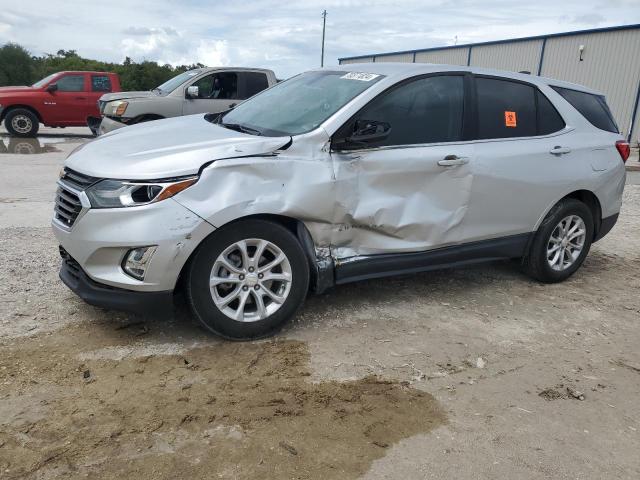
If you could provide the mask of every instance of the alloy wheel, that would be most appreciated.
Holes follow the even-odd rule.
[[[283,305],[289,294],[292,282],[292,269],[288,258],[278,246],[266,240],[253,238],[238,241],[228,247],[217,257],[210,274],[210,289],[213,300],[217,308],[229,318],[242,322],[253,322],[265,319],[274,313]]]
[[[547,262],[552,269],[558,271],[562,271],[571,267],[579,257],[584,248],[587,230],[584,222],[582,218],[576,215],[571,215],[562,219],[553,230],[547,244]]]

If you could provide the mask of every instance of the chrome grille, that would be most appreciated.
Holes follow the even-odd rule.
[[[74,193],[61,186],[59,186],[56,193],[55,205],[54,210],[56,219],[67,227],[71,227],[74,223],[80,212],[82,207],[79,197]]]
[[[68,228],[72,227],[83,208],[78,193],[82,191],[101,179],[88,176],[67,168],[65,168],[61,177],[58,188],[56,192],[54,212],[54,216],[56,220]]]
[[[73,188],[75,188],[79,190],[83,190],[95,183],[99,180],[99,178],[88,176],[75,171],[65,167],[63,174],[60,178],[62,182],[69,184]]]

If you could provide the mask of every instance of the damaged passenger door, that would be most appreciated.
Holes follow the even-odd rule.
[[[468,207],[472,179],[470,165],[474,150],[469,138],[464,118],[469,101],[464,93],[471,78],[463,73],[449,73],[420,76],[401,82],[376,97],[334,134],[332,141],[332,153],[336,175],[337,212],[333,246],[333,257],[340,259],[382,253],[417,252],[465,241],[464,220]]]

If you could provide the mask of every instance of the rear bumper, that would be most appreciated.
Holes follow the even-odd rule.
[[[173,291],[141,292],[122,289],[98,283],[90,279],[80,266],[61,246],[60,251],[62,263],[59,275],[63,283],[87,303],[99,307],[116,310],[131,312],[145,315],[152,314],[166,314],[173,311]]]

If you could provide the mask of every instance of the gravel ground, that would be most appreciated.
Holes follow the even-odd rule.
[[[567,282],[553,286],[534,283],[507,262],[352,284],[309,298],[299,317],[274,340],[239,344],[220,341],[197,326],[181,303],[170,318],[143,318],[94,308],[78,300],[57,278],[57,246],[48,226],[56,176],[65,155],[86,139],[86,130],[44,131],[37,143],[8,148],[8,138],[0,134],[0,267],[0,478],[175,478],[470,479],[487,478],[640,479],[640,301],[638,296],[640,259],[640,178],[630,175],[620,220],[611,234],[594,246],[583,268]]]

